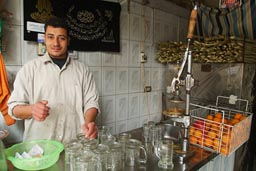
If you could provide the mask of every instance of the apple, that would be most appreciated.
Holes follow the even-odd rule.
[[[200,120],[196,120],[193,124],[192,126],[198,129],[203,131],[206,127],[205,126],[205,122],[204,121],[199,119]]]

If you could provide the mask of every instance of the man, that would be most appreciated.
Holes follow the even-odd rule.
[[[25,123],[24,140],[43,139],[54,139],[66,143],[75,138],[78,133],[84,132],[85,136],[91,138],[95,138],[97,135],[97,128],[94,122],[98,112],[99,112],[98,95],[93,77],[84,64],[70,58],[67,50],[70,40],[68,34],[68,28],[65,22],[58,18],[54,17],[49,19],[45,24],[45,43],[47,51],[44,56],[34,59],[23,66],[17,74],[14,84],[14,89],[8,102],[9,110],[9,114],[16,119],[24,119]]]

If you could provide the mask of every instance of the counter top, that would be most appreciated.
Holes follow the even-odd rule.
[[[184,160],[182,164],[179,159],[180,158],[175,155],[174,156],[174,167],[171,171],[195,171],[199,169],[218,155],[218,154],[211,152],[205,150],[196,146],[190,145],[189,150],[189,151],[193,151],[193,155],[185,160]],[[140,166],[136,167],[129,167],[124,165],[123,168],[125,168],[121,171],[161,171],[165,169],[162,169],[158,168],[158,159],[150,152],[148,152],[148,160],[146,164],[141,164]],[[64,157],[64,152],[62,152],[58,161],[58,162],[51,167],[47,169],[43,170],[46,171],[63,171],[65,170]],[[138,128],[128,132],[132,135],[131,137],[142,141],[142,128]],[[19,169],[13,168],[11,164],[9,162],[9,171],[19,171]],[[147,151],[147,145],[145,145],[146,149]]]
[[[192,156],[184,160],[183,163],[180,163],[180,161],[178,157],[174,153],[174,160],[173,158],[174,165],[174,169],[173,167],[172,171],[196,171],[199,169],[218,155],[217,153],[210,152],[203,149],[199,147],[192,145],[190,145],[189,150],[191,152],[193,152]],[[148,171],[160,171],[165,169],[160,169],[158,166],[158,159],[153,156],[155,155],[148,153],[148,161],[146,165],[141,165],[141,167],[136,169],[132,168],[128,168],[126,167],[125,171],[145,170]],[[142,129],[140,128],[128,132],[132,134],[132,138],[138,139],[142,141]]]

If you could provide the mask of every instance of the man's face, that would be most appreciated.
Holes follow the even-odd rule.
[[[58,28],[50,26],[49,25],[46,29],[45,34],[45,43],[47,51],[51,57],[60,59],[65,58],[66,58],[67,54],[67,47],[69,43],[69,39],[67,35],[67,30],[62,28]]]

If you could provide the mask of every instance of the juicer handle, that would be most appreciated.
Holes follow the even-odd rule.
[[[188,30],[187,38],[190,39],[192,39],[194,34],[194,31],[197,19],[197,5],[195,5],[195,6],[191,12],[189,23]]]

